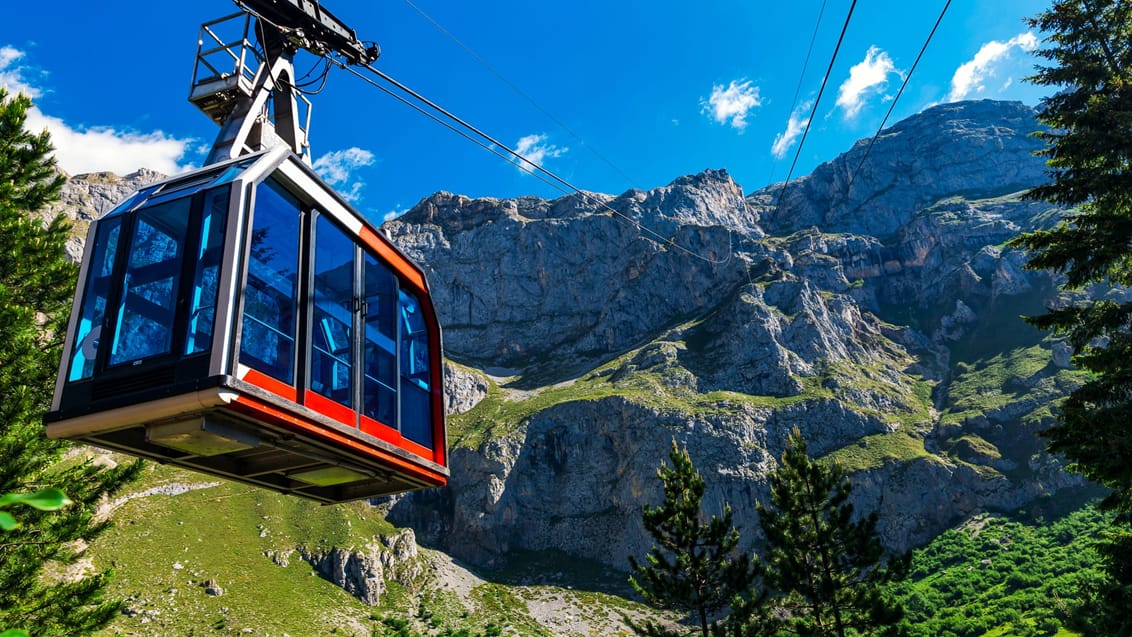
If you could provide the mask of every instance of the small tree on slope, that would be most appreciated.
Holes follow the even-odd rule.
[[[34,135],[23,130],[30,99],[22,95],[10,97],[0,88],[0,493],[29,493],[49,486],[63,489],[74,503],[61,512],[28,511],[21,516],[21,527],[4,534],[0,546],[0,627],[29,629],[35,636],[88,634],[106,625],[120,611],[121,603],[104,600],[103,592],[110,574],[105,572],[59,582],[44,574],[45,566],[52,562],[64,567],[75,562],[83,546],[107,528],[108,522],[94,520],[95,507],[104,496],[111,494],[139,475],[140,462],[108,469],[84,461],[59,463],[69,443],[45,439],[41,418],[49,405],[77,269],[65,259],[64,246],[68,236],[68,224],[59,217],[45,227],[29,215],[57,198],[64,180],[55,170],[47,132]]]
[[[772,509],[757,505],[761,524],[767,539],[767,550],[764,556],[764,576],[769,587],[782,596],[777,602],[787,617],[785,628],[790,632],[804,636],[895,635],[903,634],[898,624],[903,615],[902,607],[884,595],[883,586],[900,572],[900,568],[890,569],[884,564],[883,551],[875,533],[876,513],[854,521],[852,505],[846,503],[852,487],[839,466],[810,460],[801,433],[795,428],[780,465],[770,476]]]
[[[722,629],[720,620],[712,620],[713,616],[750,588],[755,578],[754,563],[748,555],[737,551],[740,533],[733,527],[731,506],[725,506],[722,517],[713,516],[705,522],[702,510],[705,482],[693,465],[686,449],[680,449],[674,440],[669,456],[672,466],[661,465],[658,471],[664,490],[664,501],[658,508],[646,504],[643,516],[644,526],[658,544],[646,555],[644,565],[629,557],[633,572],[630,583],[650,604],[662,608],[687,612],[698,620],[703,637]],[[659,637],[675,634],[652,622],[647,621],[643,624],[629,623],[640,636]]]
[[[1058,91],[1041,100],[1037,116],[1051,129],[1037,134],[1047,144],[1040,154],[1046,158],[1051,182],[1030,191],[1029,197],[1076,209],[1057,227],[1021,235],[1011,245],[1031,249],[1030,269],[1050,269],[1065,276],[1064,289],[1078,290],[1093,286],[1132,286],[1132,4],[1124,0],[1056,0],[1051,7],[1028,21],[1030,26],[1048,34],[1037,54],[1051,63],[1040,67],[1029,81]],[[1132,527],[1132,356],[1132,303],[1125,294],[1056,308],[1029,320],[1038,327],[1065,334],[1075,351],[1075,365],[1096,374],[1063,402],[1056,424],[1046,431],[1050,452],[1064,454],[1073,469],[1113,490],[1102,506],[1118,512],[1110,538],[1100,545],[1113,585],[1098,601],[1099,610],[1108,609],[1106,621],[1093,609],[1087,613],[1098,634],[1132,635]]]

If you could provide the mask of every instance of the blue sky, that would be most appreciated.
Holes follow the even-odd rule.
[[[325,6],[384,52],[375,66],[585,190],[617,194],[631,188],[651,188],[708,168],[726,168],[747,192],[785,178],[852,0],[812,0],[776,1],[575,0],[571,2],[396,0],[326,0]],[[0,85],[32,94],[37,104],[30,125],[52,130],[61,167],[74,174],[102,170],[125,174],[143,166],[169,173],[199,166],[219,129],[186,100],[200,24],[236,11],[230,0],[66,2],[10,2],[0,26]],[[310,135],[317,168],[374,221],[406,209],[436,190],[495,197],[563,194],[402,105],[348,73],[334,69],[323,92],[315,96]],[[793,175],[802,176],[876,130],[944,4],[943,0],[859,0]],[[962,99],[1011,99],[1035,105],[1043,91],[1022,81],[1036,62],[1032,52],[1043,34],[1030,32],[1022,20],[1048,7],[1048,0],[954,0],[888,124],[935,104]],[[301,54],[295,62],[300,75],[313,65],[315,58]],[[816,24],[817,32],[808,68],[802,69]]]

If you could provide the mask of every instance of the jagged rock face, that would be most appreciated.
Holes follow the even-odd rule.
[[[466,412],[488,395],[488,382],[481,376],[466,370],[450,362],[446,362],[444,372],[445,392],[445,413],[450,414],[461,414]]]
[[[853,498],[858,510],[880,510],[882,539],[893,550],[913,547],[978,509],[1013,509],[1081,482],[1044,453],[1034,431],[1050,421],[1044,407],[1075,383],[1062,346],[1044,343],[1017,316],[1038,311],[1055,288],[1048,274],[1024,270],[1025,254],[1001,246],[1019,232],[1055,222],[1060,211],[1012,194],[1043,182],[1044,170],[1029,134],[1039,127],[1030,108],[1012,103],[973,102],[938,106],[884,131],[846,197],[844,189],[864,152],[865,142],[791,185],[781,209],[771,209],[778,185],[737,201],[729,177],[717,170],[679,179],[664,188],[612,197],[494,200],[434,195],[389,228],[395,240],[428,265],[451,356],[482,368],[508,367],[517,414],[468,412],[454,421],[460,427],[489,427],[489,434],[453,451],[450,487],[401,498],[390,511],[392,521],[413,525],[425,541],[476,563],[498,564],[517,550],[559,549],[619,567],[652,545],[639,520],[643,504],[661,500],[656,471],[674,440],[686,447],[710,486],[705,504],[716,513],[728,502],[749,544],[759,543],[754,501],[767,499],[766,478],[795,426],[808,438],[810,451],[848,463],[859,486]],[[733,259],[715,266],[685,256],[604,214],[603,204],[716,255],[729,246]],[[978,385],[978,373],[1015,347],[1030,347],[1036,370]],[[577,380],[575,396],[557,394],[559,386],[541,387],[524,377]],[[985,408],[970,408],[971,395],[1011,396]]]
[[[414,532],[409,528],[390,536],[381,536],[374,542],[360,549],[350,550],[338,547],[323,551],[300,549],[300,555],[324,578],[342,588],[370,606],[378,605],[386,589],[386,580],[395,580],[409,587],[421,574],[423,568],[417,559],[419,554]]]
[[[737,418],[710,416],[690,422],[683,417],[618,399],[566,403],[535,414],[514,436],[490,442],[479,450],[458,449],[452,456],[453,486],[413,497],[411,508],[422,517],[422,537],[478,564],[501,565],[514,550],[558,550],[622,567],[627,556],[646,552],[650,543],[640,521],[641,504],[660,498],[654,467],[642,474],[637,458],[666,458],[673,440],[685,442],[694,435],[696,450],[713,455],[698,458],[700,470],[711,476],[708,500],[714,506],[726,499],[752,508],[742,514],[753,514],[753,498],[734,498],[736,489],[751,494],[753,486],[769,465],[766,413],[751,409]]]
[[[773,234],[785,234],[814,225],[829,233],[841,232],[888,237],[906,225],[918,210],[947,197],[960,195],[970,199],[992,198],[1029,188],[1045,180],[1043,160],[1032,155],[1042,144],[1028,134],[1040,129],[1032,108],[1022,104],[986,100],[940,105],[910,117],[882,132],[864,164],[860,164],[870,140],[860,140],[848,152],[790,184],[779,208],[773,209],[781,185],[770,186],[750,196],[764,229]]]
[[[77,262],[82,258],[88,224],[108,212],[146,184],[166,178],[160,173],[147,169],[143,169],[124,177],[106,172],[85,174],[69,177],[59,201],[45,208],[41,213],[45,219],[61,214],[69,217],[74,225],[71,238],[66,247],[68,257]]]
[[[655,470],[674,442],[689,449],[708,486],[704,502],[709,513],[718,514],[729,503],[748,547],[760,539],[754,503],[769,501],[766,478],[784,449],[786,435],[797,425],[812,442],[811,453],[823,454],[887,431],[888,422],[864,415],[837,401],[800,402],[783,410],[742,408],[731,413],[694,416],[647,408],[619,398],[566,403],[537,413],[511,436],[489,442],[479,449],[457,449],[451,456],[453,480],[447,489],[416,493],[402,500],[392,511],[395,522],[413,524],[425,542],[474,563],[492,567],[503,566],[516,551],[552,549],[623,568],[629,555],[641,557],[653,544],[640,522],[643,503],[659,503],[663,497]],[[854,505],[861,510],[876,510],[882,515],[879,531],[886,546],[898,551],[924,543],[956,521],[981,510],[1012,510],[1059,489],[1081,485],[1079,478],[1065,473],[1047,456],[1036,456],[1032,480],[1012,481],[1000,474],[990,478],[973,465],[931,457],[891,463],[854,475]]]
[[[682,225],[669,232],[660,232],[671,244],[635,224],[688,219],[714,220],[741,214],[742,194],[725,173],[713,172],[646,194],[631,192],[617,199],[601,198],[619,215],[578,196],[547,202],[524,198],[513,200],[477,200],[441,193],[426,199],[400,219],[385,225],[396,243],[425,266],[445,333],[446,354],[459,361],[484,367],[529,367],[548,362],[552,368],[564,361],[598,358],[629,347],[681,316],[696,314],[720,302],[744,276],[743,263],[729,256],[741,233],[719,225]],[[664,201],[675,202],[676,210],[656,208]],[[722,200],[731,208],[714,207]]]

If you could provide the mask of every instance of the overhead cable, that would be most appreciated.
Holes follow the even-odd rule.
[[[527,101],[536,109],[573,137],[579,144],[583,146],[621,176],[631,185],[638,183],[629,176],[617,165],[588,143],[577,133],[537,101],[488,62],[474,50],[459,39],[411,0],[403,1],[439,31],[450,39],[476,61],[487,69],[516,93]]]
[[[480,146],[486,150],[511,163],[513,159],[493,145],[484,143],[469,133],[456,126],[410,100],[362,74],[355,69],[336,60],[331,60],[331,62],[405,105],[469,141]],[[561,187],[525,165],[518,165],[518,168],[547,185],[561,191]]]
[[[774,207],[776,213],[787,189],[812,123],[822,96],[832,72],[834,64],[848,28],[857,0],[853,0],[847,14],[839,37],[816,97],[809,117],[806,123],[791,165]]]
[[[951,0],[946,0],[944,6],[911,67],[905,76],[902,85],[891,102],[888,110],[876,132],[870,141],[862,157],[854,170],[850,175],[844,195],[847,199],[849,191],[886,124],[911,77],[943,19],[950,5]]]
[[[823,16],[826,5],[826,0],[823,0],[815,25],[801,71],[799,77],[789,111],[790,115],[794,113],[812,54]],[[770,181],[773,181],[774,166],[772,166],[771,177]]]
[[[364,76],[351,65],[346,64],[326,53],[323,57],[333,64],[364,80],[368,83],[463,137],[515,165],[525,172],[535,176],[544,183],[566,194],[576,194],[610,213],[627,221],[643,234],[648,235],[662,244],[713,265],[725,265],[731,261],[731,233],[729,228],[727,258],[721,260],[712,259],[680,245],[670,238],[664,236],[614,208],[537,163],[436,103],[368,63],[358,65],[413,99],[411,100]],[[282,31],[290,30],[267,20],[238,0],[238,4],[247,12]],[[422,104],[434,112],[427,112]],[[740,190],[739,197],[746,203]]]
[[[411,100],[366,77],[352,67],[333,59],[335,64],[367,82],[463,137],[515,165],[529,174],[534,175],[544,183],[565,194],[575,194],[610,213],[627,221],[643,234],[648,235],[660,243],[713,265],[723,265],[731,261],[731,250],[729,245],[726,259],[712,259],[700,254],[649,228],[637,220],[617,210],[550,170],[531,160],[502,142],[380,70],[368,64],[361,66],[413,99]],[[729,230],[729,244],[731,239]]]

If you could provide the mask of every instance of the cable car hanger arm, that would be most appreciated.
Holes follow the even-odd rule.
[[[311,106],[294,80],[293,55],[301,48],[327,60],[333,59],[343,65],[370,65],[381,53],[376,45],[360,42],[355,32],[314,0],[234,0],[243,13],[202,25],[190,100],[222,127],[205,162],[211,164],[276,145],[285,145],[309,164],[310,160],[307,126],[303,123],[297,100],[304,101],[307,125]],[[213,28],[227,22],[244,15],[242,38],[222,37]],[[251,16],[256,20],[255,33],[263,52],[248,52]],[[230,72],[216,64],[216,59],[236,62]],[[258,68],[245,62],[250,59],[259,62]]]

